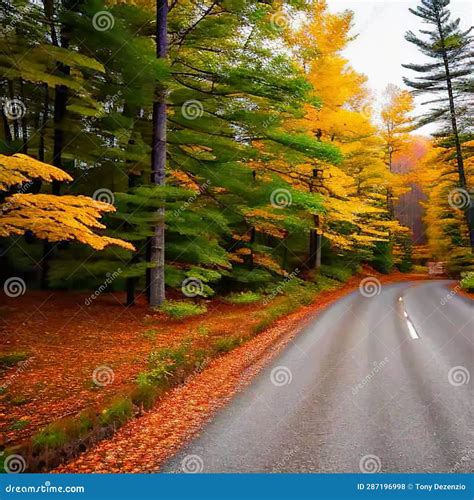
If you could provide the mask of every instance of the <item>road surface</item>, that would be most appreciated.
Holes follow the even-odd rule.
[[[378,287],[377,283],[355,292],[336,302],[315,319],[259,376],[205,427],[198,438],[191,442],[161,468],[161,472],[467,472],[474,470],[473,396],[473,356],[474,307],[469,299],[450,293],[448,281],[402,283]]]

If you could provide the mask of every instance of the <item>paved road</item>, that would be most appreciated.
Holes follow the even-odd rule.
[[[166,472],[367,472],[468,472],[474,470],[473,394],[474,360],[474,308],[469,299],[449,295],[448,281],[406,283],[384,286],[374,297],[367,297],[357,291],[335,303],[306,328],[260,375],[204,428],[200,436],[185,447],[160,470]],[[368,286],[365,295],[375,292]]]

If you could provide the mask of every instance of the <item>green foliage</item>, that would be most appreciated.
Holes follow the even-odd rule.
[[[463,289],[470,292],[474,292],[474,272],[466,272],[461,274],[461,277],[460,284]]]
[[[232,304],[248,304],[260,301],[262,298],[261,294],[250,291],[245,292],[235,293],[225,297],[225,302]]]
[[[34,446],[40,448],[55,448],[59,447],[63,445],[67,442],[67,437],[65,432],[59,423],[54,423],[49,425],[37,433],[32,437],[32,441]]]
[[[391,272],[393,268],[393,264],[392,245],[389,243],[381,242],[376,244],[373,254],[373,258],[370,262],[373,267],[378,271],[384,274],[387,274]]]
[[[351,269],[346,267],[335,265],[322,265],[320,269],[321,274],[327,277],[332,278],[343,283],[347,282],[351,277],[353,273]]]
[[[104,426],[111,424],[121,425],[125,422],[131,417],[133,410],[133,405],[131,399],[127,397],[118,398],[107,408],[101,413],[100,418],[100,423]]]
[[[11,424],[9,429],[15,431],[20,431],[26,428],[30,423],[31,422],[27,419],[18,419],[20,420],[16,420]]]
[[[207,310],[206,306],[187,301],[167,301],[157,308],[157,311],[165,314],[174,319],[181,319],[193,316],[204,314]]]
[[[13,352],[2,354],[0,354],[0,369],[4,369],[9,368],[23,361],[27,360],[31,356],[27,352],[19,351],[13,351]]]
[[[145,331],[144,330],[143,335],[144,337],[149,340],[153,340],[155,339],[157,334],[159,333],[158,330],[154,329],[149,329]]]
[[[228,336],[220,338],[216,340],[213,346],[214,350],[218,353],[226,353],[241,345],[243,341],[241,337],[237,335],[233,336]]]

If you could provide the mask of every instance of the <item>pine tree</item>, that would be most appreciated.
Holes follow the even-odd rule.
[[[409,31],[406,35],[406,39],[418,47],[421,52],[433,61],[425,64],[405,64],[405,68],[412,70],[421,75],[415,79],[404,78],[405,83],[413,89],[415,94],[426,94],[433,95],[434,99],[425,104],[436,104],[420,121],[420,125],[433,122],[449,123],[450,131],[454,143],[459,187],[465,192],[469,191],[465,170],[460,123],[462,112],[462,89],[466,87],[473,72],[474,54],[472,50],[472,27],[464,31],[460,27],[460,19],[452,20],[449,8],[450,0],[421,0],[421,4],[415,9],[409,9],[411,13],[422,19],[431,29],[420,30],[421,34],[427,36],[422,38]],[[469,232],[470,246],[474,249],[474,222],[472,202],[465,208],[465,216]]]

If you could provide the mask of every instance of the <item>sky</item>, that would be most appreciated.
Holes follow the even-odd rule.
[[[410,30],[415,32],[423,26],[422,20],[409,12],[408,7],[415,7],[421,3],[417,0],[400,0],[396,1],[378,0],[328,0],[329,9],[334,12],[342,11],[348,9],[354,12],[354,26],[353,33],[358,35],[357,39],[353,41],[345,51],[344,55],[358,72],[364,73],[369,79],[369,85],[376,93],[379,100],[382,96],[387,84],[392,83],[404,88],[403,76],[412,76],[416,74],[402,67],[402,63],[419,63],[427,60],[415,47],[404,39],[405,31]],[[474,0],[451,0],[451,6],[452,18],[461,17],[461,27],[466,28],[473,25],[474,19]],[[436,125],[429,125],[416,131],[426,135],[436,130]],[[418,97],[416,101],[417,107],[415,114],[421,114],[423,110],[423,97]]]

